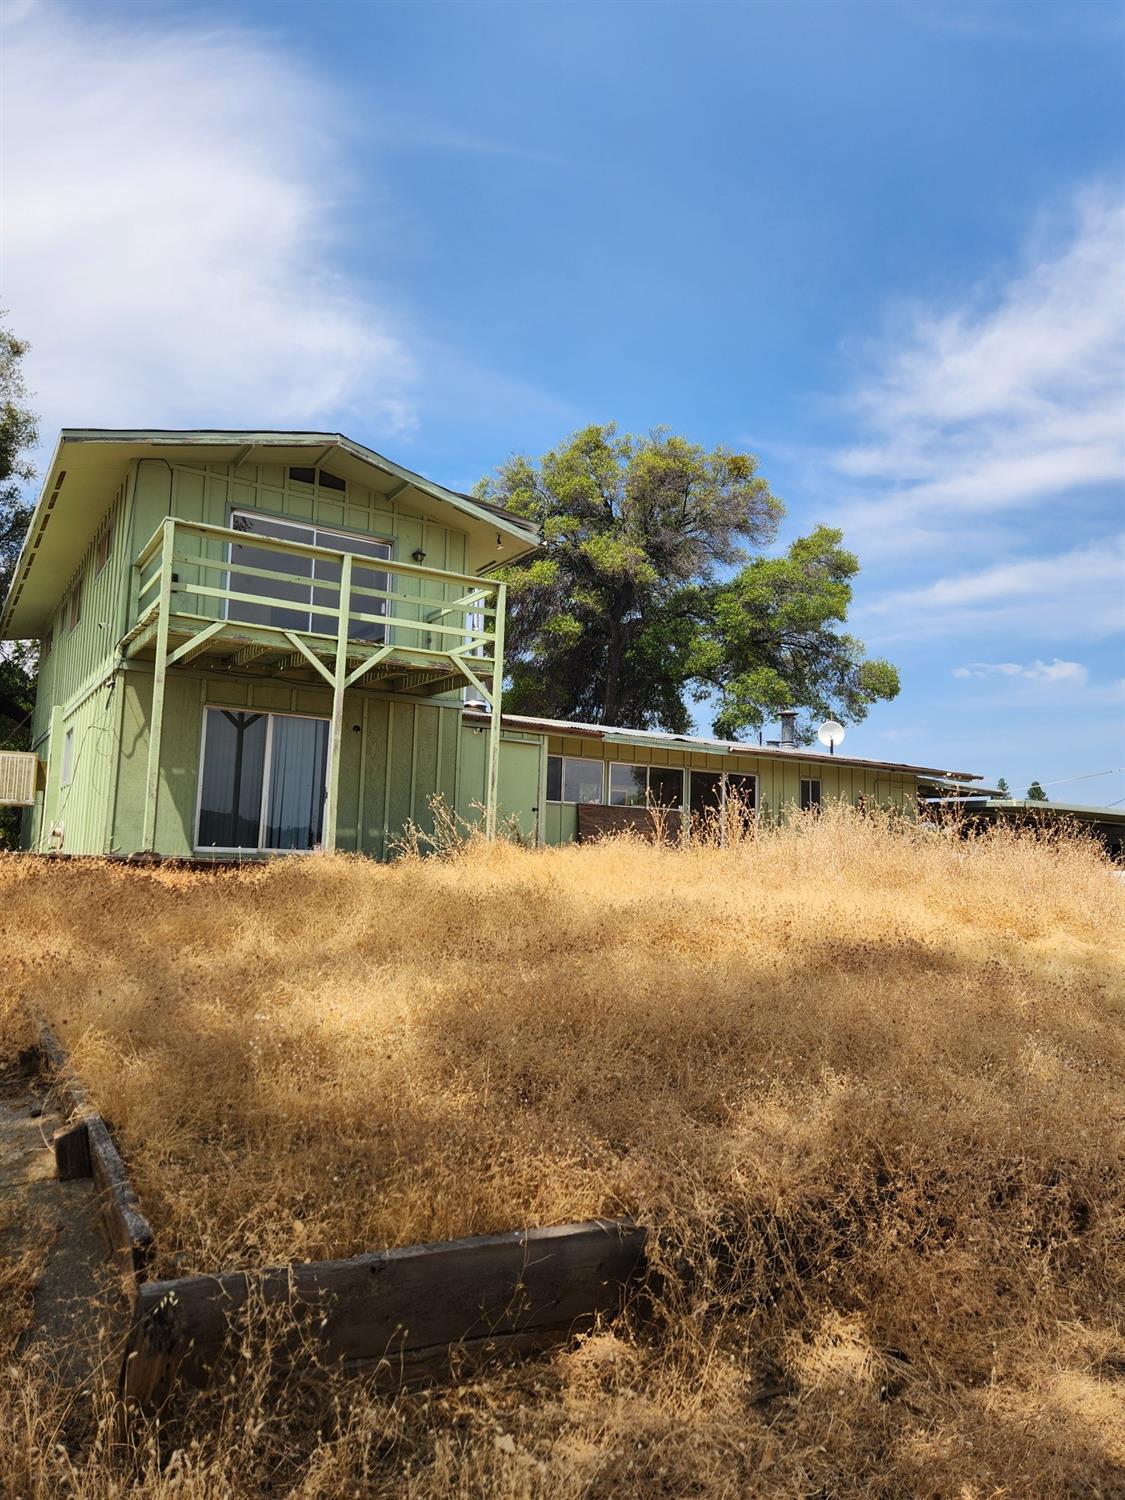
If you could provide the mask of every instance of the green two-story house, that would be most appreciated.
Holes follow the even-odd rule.
[[[921,793],[949,789],[948,774],[929,768],[809,753],[791,744],[755,746],[501,716],[506,588],[492,575],[537,547],[537,529],[525,519],[442,487],[335,433],[64,430],[52,458],[0,622],[0,639],[37,639],[41,663],[30,760],[0,779],[0,800],[25,803],[24,843],[41,852],[227,857],[320,848],[390,855],[410,824],[430,830],[436,802],[493,832],[501,823],[529,843],[561,842],[614,824],[653,804],[679,816],[722,807],[735,791],[741,807],[772,813],[837,797],[910,807]]]

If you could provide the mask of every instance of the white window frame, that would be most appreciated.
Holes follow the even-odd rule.
[[[686,784],[685,768],[661,764],[650,764],[619,761],[609,761],[605,789],[606,799],[612,799],[612,774],[615,767],[644,770],[645,774],[644,783],[644,801],[640,803],[615,803],[611,800],[606,800],[608,806],[658,808],[668,812],[684,811],[684,788]],[[681,780],[681,801],[673,806],[652,801],[650,778],[653,770],[678,773]]]
[[[240,516],[252,518],[261,517],[308,531],[311,537],[306,544],[312,546],[327,546],[318,539],[320,533],[345,540],[372,542],[387,548],[387,558],[377,558],[364,553],[350,553],[362,565],[377,569],[379,562],[394,562],[395,540],[386,536],[355,532],[305,519],[247,507],[230,507],[228,523],[232,530],[235,519]],[[312,617],[319,612],[313,601],[313,592],[317,585],[332,587],[330,582],[310,576],[308,606],[306,611],[308,626],[302,634],[325,634],[311,629]],[[233,542],[227,542],[227,570],[225,587],[230,590],[232,573],[236,573],[232,560]],[[389,617],[390,600],[379,601],[360,596],[360,604],[375,606],[382,602]],[[301,600],[275,600],[277,607],[301,609]],[[384,627],[384,640],[371,644],[386,644],[389,639],[390,626],[389,621]],[[223,602],[223,618],[229,620],[230,599]],[[327,550],[350,551],[347,547],[333,548],[328,545]],[[377,609],[360,609],[360,613],[377,613]],[[392,581],[388,573],[388,593]],[[266,542],[279,539],[266,536]],[[245,533],[252,539],[254,533]],[[245,545],[254,545],[251,539]],[[235,620],[230,623],[247,623]]]
[[[279,849],[262,844],[268,822],[270,781],[272,766],[273,720],[280,717],[310,719],[331,725],[331,717],[322,715],[254,708],[254,706],[207,702],[203,707],[197,773],[196,803],[193,830],[193,850],[198,853],[286,855],[304,855],[315,852],[323,846],[319,844],[308,850],[292,849]],[[199,834],[202,806],[202,786],[208,715],[210,711],[262,714],[267,719],[261,802],[257,846],[200,845]],[[326,773],[325,784],[325,813],[327,804],[328,778]]]
[[[563,762],[562,773],[560,779],[560,796],[557,800],[548,798],[544,799],[555,805],[579,806],[584,805],[606,805],[605,800],[607,793],[607,779],[606,762],[594,757],[560,755],[556,756],[548,755],[547,759],[556,758]],[[570,801],[561,795],[565,788],[565,764],[566,760],[581,761],[601,767],[601,791],[599,801],[595,803],[581,803]]]

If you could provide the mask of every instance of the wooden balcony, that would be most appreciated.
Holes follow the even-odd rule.
[[[325,683],[334,692],[325,845],[334,848],[343,694],[358,685],[433,697],[469,685],[490,708],[491,721],[486,827],[494,830],[503,653],[505,586],[501,583],[356,551],[337,549],[167,517],[134,562],[132,625],[118,645],[122,657],[154,661],[154,688],[145,819],[145,849],[154,837],[164,690],[167,670],[198,663],[217,669]]]

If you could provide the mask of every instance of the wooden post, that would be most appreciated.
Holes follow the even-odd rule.
[[[494,667],[490,698],[490,718],[486,798],[486,835],[490,840],[496,836],[499,766],[501,738],[501,711],[504,667],[503,663],[506,597],[506,584],[500,582],[497,586],[493,649]]]
[[[159,604],[157,626],[144,812],[142,846],[144,852],[155,852],[156,822],[160,767],[160,757],[168,648],[170,605],[172,582],[172,560],[174,548],[174,518],[164,517],[161,553],[161,579],[158,595]]]
[[[339,798],[339,781],[343,733],[344,699],[347,675],[347,655],[352,567],[352,553],[344,553],[342,558],[339,597],[339,611],[332,714],[328,763],[328,778],[322,846],[328,853],[336,849],[337,822]]]

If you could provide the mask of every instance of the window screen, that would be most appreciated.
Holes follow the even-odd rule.
[[[735,802],[744,810],[753,810],[756,805],[756,778],[753,774],[743,773],[726,773],[726,793],[728,804]]]
[[[547,800],[571,803],[602,803],[603,764],[600,760],[572,757],[550,756],[548,760]]]
[[[821,781],[817,779],[802,779],[800,785],[800,804],[802,812],[819,808],[821,804]]]
[[[648,781],[649,800],[653,805],[668,808],[680,808],[683,803],[683,771],[676,768],[654,766],[649,768]]]
[[[690,772],[690,804],[692,813],[701,815],[720,808],[722,779],[720,773],[694,771]]]
[[[611,763],[609,770],[609,804],[616,806],[645,806],[647,798],[647,784],[646,767],[635,765]]]

